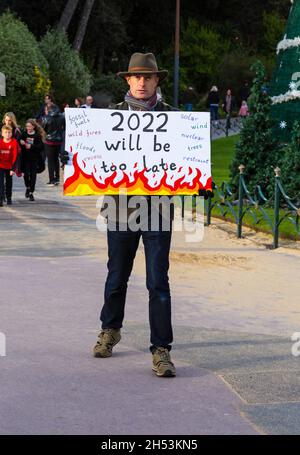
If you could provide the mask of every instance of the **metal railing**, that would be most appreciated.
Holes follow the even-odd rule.
[[[245,165],[239,165],[239,184],[237,193],[233,193],[229,184],[224,181],[220,186],[216,186],[214,190],[214,197],[207,200],[205,204],[207,226],[211,225],[212,212],[220,212],[221,216],[225,218],[229,214],[237,226],[237,237],[242,238],[242,231],[246,214],[250,215],[254,221],[254,225],[258,227],[261,222],[265,221],[270,228],[273,235],[273,248],[278,248],[279,244],[280,226],[284,220],[291,222],[296,230],[296,234],[300,236],[300,228],[299,224],[300,210],[286,193],[281,180],[281,172],[278,166],[275,170],[275,188],[273,197],[267,198],[258,184],[254,189],[253,194],[248,190],[244,177]]]

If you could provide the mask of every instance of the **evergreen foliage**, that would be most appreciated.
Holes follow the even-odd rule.
[[[77,52],[70,47],[66,33],[56,30],[49,30],[42,39],[40,43],[40,48],[44,56],[47,60],[49,64],[50,77],[52,81],[52,90],[56,103],[61,104],[66,102],[70,103],[74,102],[75,97],[80,96],[86,96],[90,90],[92,82],[92,77],[88,69]]]
[[[272,117],[274,120],[274,132],[281,142],[289,142],[294,121],[300,114],[300,53],[300,42],[299,38],[300,34],[300,0],[294,0],[291,7],[290,13],[286,27],[285,33],[282,39],[280,48],[278,49],[276,69],[273,74],[270,93],[273,98]]]
[[[274,173],[274,169],[278,163],[279,150],[277,141],[274,137],[272,129],[272,122],[270,116],[271,101],[266,89],[265,81],[266,75],[264,67],[260,61],[257,61],[252,68],[255,73],[255,77],[251,91],[251,95],[249,99],[249,107],[251,115],[246,119],[237,144],[236,149],[235,157],[231,166],[231,175],[232,183],[237,185],[239,176],[239,164],[245,165],[245,178],[249,188],[253,188],[256,184],[260,184],[264,187],[268,186],[268,183],[273,181]]]
[[[287,148],[281,167],[282,173],[282,178],[284,186],[286,192],[290,197],[295,198],[299,201],[300,197],[300,125],[299,121],[295,121],[292,131],[291,137],[291,141]]]
[[[3,113],[7,111],[12,111],[16,112],[17,116],[23,119],[34,114],[37,110],[40,104],[50,87],[50,81],[48,75],[48,64],[41,51],[34,35],[29,31],[27,26],[17,18],[11,12],[5,12],[0,17],[0,40],[1,44],[0,63],[0,71],[6,76],[6,97],[0,97],[0,111]]]

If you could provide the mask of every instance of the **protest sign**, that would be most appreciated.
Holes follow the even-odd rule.
[[[102,109],[84,109],[66,108],[65,112],[66,120],[66,141],[65,148],[74,158],[65,168],[64,194],[73,196],[97,194],[118,194],[126,189],[127,195],[186,195],[197,194],[198,189],[211,189],[210,136],[210,113],[173,111],[161,112],[151,111],[130,111]]]

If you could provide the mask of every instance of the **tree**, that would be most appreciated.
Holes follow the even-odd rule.
[[[85,96],[90,90],[92,79],[91,75],[78,53],[72,49],[68,41],[67,35],[55,29],[47,32],[41,41],[40,46],[44,56],[48,60],[50,76],[53,82],[53,91],[55,98],[58,103],[69,102],[73,102],[75,97],[80,96]]]
[[[105,73],[116,72],[123,69],[128,63],[129,55],[132,49],[128,33],[128,22],[130,15],[131,7],[125,8],[119,0],[102,0],[96,2],[93,7],[92,13],[89,21],[88,28],[81,50],[89,67],[97,76]],[[98,33],[101,29],[101,35]],[[97,40],[94,39],[97,35]]]
[[[290,197],[296,197],[299,201],[300,195],[300,123],[295,120],[291,135],[291,141],[286,150],[285,155],[283,161],[281,165],[282,175],[285,189],[287,193]]]
[[[270,93],[272,97],[273,106],[272,107],[272,116],[274,120],[274,132],[279,139],[284,142],[289,141],[291,132],[295,119],[299,118],[300,112],[300,74],[299,70],[300,56],[300,0],[294,0],[291,9],[284,37],[278,44],[277,49],[277,65],[272,80]]]
[[[68,28],[73,16],[78,4],[79,0],[68,0],[63,11],[58,24],[57,29],[61,31],[67,31]]]
[[[217,71],[218,63],[228,51],[230,46],[228,42],[221,37],[212,27],[202,26],[194,19],[189,19],[186,27],[183,29],[180,48],[180,64],[181,70],[180,75],[187,85],[192,85],[196,87],[197,91],[201,93],[206,90],[208,85],[217,78]]]
[[[238,168],[240,164],[245,165],[245,175],[247,183],[251,189],[257,184],[264,184],[273,180],[274,175],[273,168],[278,164],[278,146],[272,130],[272,122],[270,118],[270,113],[271,101],[266,89],[266,73],[262,64],[259,60],[251,68],[255,73],[253,84],[249,101],[250,116],[245,121],[244,126],[240,134],[240,138],[236,146],[235,157],[231,166],[231,179],[233,184],[237,187],[239,171]]]
[[[86,32],[87,26],[93,6],[94,2],[94,0],[86,0],[85,3],[83,11],[78,27],[76,35],[74,40],[73,47],[75,50],[80,51],[84,37]]]
[[[263,32],[261,35],[261,40],[260,44],[261,50],[265,55],[273,54],[275,48],[284,31],[285,27],[285,22],[284,18],[274,11],[270,12],[265,11],[263,14],[262,26]]]
[[[33,34],[29,32],[27,26],[8,11],[0,16],[0,37],[1,43],[0,64],[1,72],[5,74],[6,78],[6,97],[0,97],[0,109],[2,113],[9,110],[16,112],[17,116],[23,120],[27,117],[32,117],[36,112],[45,94],[49,90],[50,84],[47,61],[40,50],[39,46]]]

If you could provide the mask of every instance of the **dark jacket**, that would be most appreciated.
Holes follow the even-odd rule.
[[[40,123],[45,115],[45,109],[47,105],[45,104],[47,103],[43,103],[40,107],[39,111],[38,112],[35,117],[36,121],[39,123]],[[59,107],[55,104],[53,104],[53,108],[57,110],[58,109],[59,111]]]
[[[219,93],[215,91],[210,91],[209,95],[208,96],[207,103],[208,107],[213,104],[219,104],[220,100]]]
[[[52,110],[47,115],[42,118],[42,126],[46,133],[45,143],[51,145],[59,145],[63,142],[64,128],[64,122],[65,124],[64,115],[57,109]]]
[[[21,139],[26,142],[31,144],[30,150],[26,148],[25,145],[21,145],[22,163],[22,164],[27,161],[36,161],[39,159],[44,146],[43,142],[39,134],[35,132],[33,135],[29,135],[26,131],[22,133]]]
[[[240,98],[241,102],[243,101],[247,101],[250,95],[251,91],[249,86],[245,85],[240,89]]]
[[[227,105],[226,100],[227,96],[226,95],[222,105],[223,111],[228,114],[231,114],[233,110],[234,109],[236,104],[235,101],[235,97],[233,96],[231,96],[231,101],[229,111],[227,111],[226,103]]]

